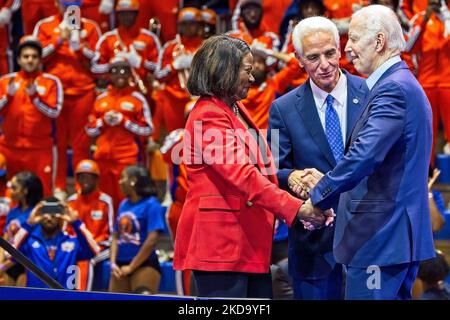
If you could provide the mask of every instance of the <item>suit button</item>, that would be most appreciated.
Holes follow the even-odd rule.
[[[247,201],[246,204],[249,208],[250,207],[254,204],[250,201]]]

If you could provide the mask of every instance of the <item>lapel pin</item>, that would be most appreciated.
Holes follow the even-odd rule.
[[[355,98],[351,101],[355,104],[356,104],[360,101],[356,98]]]

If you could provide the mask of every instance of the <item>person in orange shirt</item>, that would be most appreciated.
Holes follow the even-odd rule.
[[[97,97],[93,112],[89,117],[89,122],[86,128],[87,134],[96,140],[96,148],[93,156],[100,168],[100,190],[110,195],[113,199],[114,209],[117,210],[119,203],[124,197],[120,190],[118,181],[122,172],[125,167],[139,163],[142,159],[143,151],[140,138],[147,137],[152,133],[153,127],[150,110],[145,97],[129,84],[132,76],[130,65],[126,59],[118,57],[111,60],[110,78],[111,84],[105,92]]]
[[[146,29],[149,27],[149,20],[152,18],[157,18],[160,22],[162,27],[160,37],[161,41],[164,43],[174,38],[177,32],[177,17],[180,10],[180,0],[165,0],[163,6],[160,1],[152,0],[139,0],[140,8],[136,23],[138,27]]]
[[[0,51],[0,75],[2,75],[13,71],[13,53],[10,47],[11,41],[10,37],[11,33],[12,26],[11,22],[12,14],[19,9],[20,5],[20,0],[0,0],[0,42],[2,45]]]
[[[108,64],[110,60],[116,56],[121,56],[128,60],[131,67],[135,70],[136,74],[134,81],[141,87],[141,93],[145,94],[149,86],[146,84],[147,73],[154,73],[157,68],[158,57],[161,46],[158,37],[153,33],[146,29],[140,28],[136,23],[136,19],[140,8],[138,0],[118,0],[115,10],[119,26],[111,31],[104,34],[99,40],[96,46],[96,55],[94,62],[93,71],[99,75],[107,76],[110,68]],[[146,87],[144,90],[142,86]]]
[[[34,172],[41,180],[44,186],[44,195],[51,195],[53,190],[54,159],[54,123],[61,111],[63,100],[63,94],[61,82],[57,77],[40,71],[41,65],[42,47],[38,39],[30,36],[22,38],[18,46],[18,63],[21,68],[20,72],[8,74],[0,78],[0,115],[4,118],[3,129],[3,134],[0,138],[0,151],[5,155],[8,165],[8,177],[10,178],[20,171],[26,170]]]
[[[179,221],[188,190],[188,181],[186,167],[184,163],[182,154],[185,129],[183,128],[179,128],[169,133],[165,138],[160,151],[169,168],[169,188],[172,202],[168,209],[167,220],[172,239],[175,242],[177,226]],[[189,295],[191,291],[190,285],[191,281],[191,271],[175,271],[177,293],[183,295]],[[186,119],[198,99],[192,99],[185,107],[185,119]]]
[[[201,30],[202,38],[206,39],[217,33],[217,15],[215,11],[207,8],[203,8],[201,11],[202,22],[202,26]]]
[[[73,164],[77,163],[83,159],[89,157],[89,147],[90,141],[84,130],[95,99],[95,80],[91,70],[91,61],[94,56],[95,47],[100,35],[98,25],[93,21],[81,17],[80,30],[72,29],[64,17],[66,9],[70,3],[65,0],[58,0],[56,4],[60,13],[37,22],[33,35],[40,40],[43,46],[43,60],[46,71],[60,79],[63,85],[64,95],[64,104],[61,114],[56,123],[57,144],[58,152],[58,161],[55,188],[55,193],[60,197],[65,197],[67,169],[68,165],[67,152],[68,147],[71,146],[73,154]]]
[[[110,30],[110,26],[109,19],[113,11],[114,7],[114,0],[82,0],[80,10],[81,8],[81,15],[86,18],[90,19],[97,22],[102,32],[102,33],[106,32]]]
[[[26,35],[32,34],[36,24],[41,20],[47,17],[58,14],[58,10],[55,6],[55,0],[21,0],[22,4],[21,3],[22,20],[24,32],[25,36]]]
[[[270,107],[277,94],[283,94],[292,81],[300,72],[300,66],[294,54],[285,54],[278,52],[256,47],[252,47],[253,63],[252,74],[255,79],[250,88],[247,97],[241,101],[246,108],[255,123],[259,129],[268,129],[269,113]],[[268,68],[266,64],[266,60],[269,55],[285,63],[287,66],[273,76],[268,76]]]
[[[270,14],[263,15],[261,24],[265,30],[278,34],[279,32],[280,25],[283,19],[285,13],[288,8],[291,4],[293,0],[262,0],[262,6],[264,12],[269,12]],[[229,8],[234,11],[239,5],[239,0],[229,0]]]
[[[303,0],[303,1],[298,2],[297,16],[292,16],[289,20],[289,25],[286,34],[284,43],[281,49],[281,52],[287,54],[296,53],[293,43],[292,38],[292,33],[296,24],[301,20],[307,18],[315,16],[325,16],[325,6],[321,0]],[[308,75],[302,67],[300,67],[297,75],[291,82],[289,86],[293,88],[301,85],[308,79]]]
[[[326,16],[331,19],[336,25],[339,31],[340,39],[341,56],[339,65],[351,73],[357,74],[356,70],[353,65],[348,58],[344,50],[346,44],[348,39],[348,32],[350,19],[352,14],[364,6],[367,6],[369,1],[367,0],[324,0],[323,2],[327,10]]]
[[[67,199],[67,203],[69,207],[78,212],[79,218],[91,233],[94,239],[100,248],[101,252],[89,261],[81,261],[77,263],[80,269],[80,290],[91,290],[96,266],[110,257],[110,253],[109,249],[112,237],[114,215],[112,198],[99,190],[98,186],[100,171],[96,161],[84,159],[78,163],[75,170],[76,180],[78,191]]]
[[[159,59],[159,68],[156,74],[158,81],[163,84],[164,89],[157,93],[155,120],[155,133],[153,137],[157,142],[160,137],[161,128],[165,128],[165,132],[170,132],[176,129],[184,127],[184,108],[191,98],[186,89],[186,85],[191,62],[193,56],[202,43],[201,31],[202,21],[200,10],[192,7],[188,7],[181,10],[178,17],[178,23],[179,33],[174,40],[169,41],[163,47]]]
[[[439,126],[439,122],[442,121],[446,137],[449,139],[450,135],[450,109],[447,104],[450,99],[450,13],[447,4],[437,0],[429,0],[426,11],[423,11],[416,14],[411,21],[413,26],[409,34],[410,40],[406,43],[410,52],[417,55],[418,69],[417,76],[418,80],[424,89],[430,102],[433,113],[433,146],[431,162],[434,163],[435,148],[437,131]]]
[[[255,41],[263,44],[269,49],[279,50],[280,42],[278,35],[273,32],[267,31],[261,24],[263,16],[263,11],[262,0],[240,0],[234,12],[232,20],[232,31],[228,32],[227,35],[246,41],[250,46]]]

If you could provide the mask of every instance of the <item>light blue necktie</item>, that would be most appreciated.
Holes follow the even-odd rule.
[[[326,136],[336,161],[337,162],[343,157],[344,149],[342,136],[339,118],[337,113],[333,106],[333,102],[334,98],[329,94],[326,99],[326,103],[327,105],[325,117]]]

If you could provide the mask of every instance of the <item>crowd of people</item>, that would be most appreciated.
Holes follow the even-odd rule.
[[[439,126],[443,126],[445,140],[450,134],[450,112],[446,106],[450,96],[450,12],[445,0],[288,0],[166,1],[163,5],[149,0],[0,0],[0,234],[68,289],[91,290],[94,275],[105,260],[111,264],[109,291],[157,294],[161,276],[156,247],[159,236],[165,225],[161,213],[167,190],[171,203],[167,211],[167,222],[175,247],[175,267],[183,271],[182,294],[189,294],[193,277],[196,282],[195,294],[218,296],[268,297],[272,281],[267,274],[273,237],[273,225],[289,225],[289,235],[282,251],[288,263],[292,296],[297,299],[341,299],[344,273],[352,273],[357,280],[357,268],[341,267],[350,263],[346,256],[333,257],[334,227],[317,228],[318,222],[330,224],[338,207],[336,196],[324,200],[315,186],[327,172],[344,167],[344,155],[356,137],[354,126],[363,114],[365,98],[370,92],[365,80],[376,68],[364,64],[364,52],[357,42],[362,35],[349,31],[352,15],[371,4],[378,4],[394,10],[402,28],[401,58],[424,91],[431,107],[431,127],[418,134],[423,144],[421,155],[431,155],[417,162],[434,164]],[[183,147],[188,133],[194,134],[193,120],[203,120],[203,131],[208,129],[209,103],[223,110],[219,116],[228,119],[233,113],[239,121],[233,124],[232,129],[259,129],[258,134],[272,146],[274,129],[279,133],[274,164],[269,150],[262,150],[263,158],[241,176],[234,176],[232,168],[208,166],[206,171],[191,167],[181,160],[191,156]],[[39,287],[46,286],[0,250],[0,284]],[[431,190],[429,184],[432,231],[436,231],[443,225],[441,198]],[[214,220],[215,211],[240,212],[240,229],[231,221]],[[245,194],[241,199],[232,192],[220,197],[207,196],[237,188]],[[417,254],[420,259],[432,257],[427,241]],[[228,285],[232,281],[236,282],[235,291],[225,292],[217,288],[218,284]],[[213,213],[197,226],[197,210]],[[390,170],[401,172],[400,162],[395,158],[389,165]],[[259,222],[242,218],[257,213],[263,216]],[[277,163],[278,173],[259,174]],[[242,272],[251,274],[245,281],[253,284],[242,288]],[[75,179],[74,194],[68,183],[72,171]],[[387,131],[377,136],[386,138],[394,138],[394,132]],[[399,262],[401,250],[393,245],[399,260],[390,259],[388,263]],[[202,247],[190,242],[193,237],[209,247]],[[237,273],[231,281],[222,271]],[[239,88],[232,81],[233,76],[240,77]],[[425,121],[429,114],[423,113],[418,118]],[[216,129],[218,119],[209,124]],[[240,262],[230,262],[236,254]],[[332,116],[326,110],[334,106]]]

